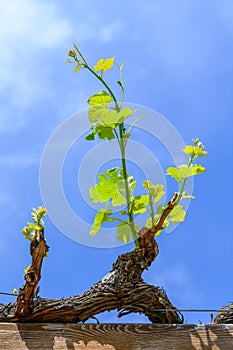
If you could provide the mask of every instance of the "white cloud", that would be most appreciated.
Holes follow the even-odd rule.
[[[21,168],[25,168],[30,167],[39,163],[39,155],[26,152],[28,153],[17,153],[7,154],[3,156],[0,156],[0,165],[4,167],[4,168],[8,167],[13,168],[17,168],[17,169]],[[1,198],[0,196],[0,200],[1,202]]]
[[[31,0],[10,0],[6,2],[0,2],[0,41],[1,45],[0,66],[0,88],[2,109],[0,115],[0,131],[4,132],[17,130],[23,126],[27,118],[21,114],[25,107],[33,102],[33,97],[47,92],[45,83],[42,90],[43,74],[34,76],[35,69],[39,69],[40,54],[43,49],[46,53],[62,44],[66,38],[71,37],[72,31],[71,25],[61,17],[57,10],[56,3]]]
[[[94,39],[104,43],[111,41],[113,37],[121,28],[121,24],[120,20],[104,22],[101,25],[101,11],[93,12],[87,12],[83,6],[83,11],[75,13],[74,19],[71,19],[71,14],[68,10],[66,19],[62,6],[65,5],[54,1],[32,0],[9,0],[5,2],[0,2],[0,43],[1,47],[0,64],[0,98],[1,102],[0,119],[0,132],[16,132],[29,123],[31,116],[27,108],[42,99],[51,99],[56,98],[53,91],[54,87],[54,82],[49,81],[50,67],[55,64],[52,56],[54,49],[59,49],[63,47],[63,53],[66,49],[66,43],[74,40],[80,42]]]
[[[200,292],[196,290],[195,284],[191,275],[187,268],[183,264],[179,263],[175,263],[174,265],[163,268],[159,268],[155,267],[156,271],[151,270],[153,266],[148,273],[148,277],[145,278],[149,283],[157,285],[164,287],[168,294],[168,297],[172,297],[171,299],[176,301],[176,303],[179,303],[179,307],[183,307],[188,308],[188,305],[192,304],[197,305],[200,303],[202,297]]]

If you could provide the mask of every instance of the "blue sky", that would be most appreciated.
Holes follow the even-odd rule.
[[[164,233],[158,240],[160,251],[158,259],[143,276],[148,283],[163,286],[172,302],[179,308],[217,308],[232,301],[231,267],[232,263],[232,238],[230,216],[232,194],[232,118],[233,102],[232,98],[233,78],[233,5],[231,0],[213,1],[176,0],[138,2],[120,0],[116,2],[87,0],[63,2],[31,0],[0,1],[0,41],[1,45],[0,66],[0,163],[1,167],[0,196],[1,225],[0,246],[1,291],[10,291],[23,285],[23,269],[30,263],[28,242],[22,236],[21,229],[30,218],[31,208],[42,204],[39,182],[40,163],[44,148],[52,134],[60,124],[76,113],[84,109],[89,96],[102,88],[85,71],[76,76],[71,66],[64,64],[67,52],[76,42],[90,63],[95,64],[99,58],[115,56],[118,63],[127,63],[124,74],[126,101],[148,107],[160,113],[174,126],[187,144],[193,137],[200,137],[210,154],[203,162],[207,169],[207,173],[194,180],[194,194],[196,198],[191,204],[185,222],[170,234]],[[50,250],[49,258],[44,261],[41,289],[41,296],[55,298],[66,297],[81,293],[106,274],[119,254],[132,249],[131,245],[106,249],[89,247],[72,241],[52,223],[48,216],[46,223],[46,235]],[[75,211],[85,216],[86,211],[76,193],[77,172],[86,151],[91,149],[92,145],[84,146],[81,142],[81,148],[77,145],[72,148],[64,165],[64,190]],[[187,322],[209,322],[209,314],[184,314]],[[119,322],[114,312],[98,316],[102,322]],[[120,320],[124,322],[146,322],[145,317],[133,315]],[[167,159],[158,151],[158,159],[167,166]],[[13,299],[0,296],[2,303]]]

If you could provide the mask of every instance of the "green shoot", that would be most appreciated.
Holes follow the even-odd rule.
[[[170,222],[180,222],[184,221],[186,213],[180,204],[181,199],[190,198],[195,198],[185,192],[185,187],[187,179],[192,176],[203,173],[206,169],[201,165],[193,164],[194,160],[207,154],[202,143],[197,139],[193,140],[193,145],[186,146],[183,152],[190,155],[188,164],[175,167],[168,167],[167,174],[175,179],[180,185],[180,191],[173,196],[172,208],[167,212],[170,201],[165,207],[160,203],[165,193],[163,185],[159,184],[153,184],[149,179],[143,182],[145,193],[135,196],[136,181],[133,176],[128,173],[127,169],[126,154],[127,142],[130,136],[131,129],[141,117],[131,122],[130,126],[127,130],[124,122],[134,115],[135,111],[128,107],[123,107],[124,96],[123,69],[124,65],[116,65],[114,57],[106,58],[102,58],[93,66],[89,65],[77,46],[74,44],[73,49],[68,51],[68,58],[67,62],[75,65],[74,71],[78,73],[81,69],[85,69],[101,83],[103,90],[96,93],[87,100],[89,106],[88,113],[89,120],[91,124],[91,129],[85,139],[91,141],[97,139],[110,141],[116,139],[119,146],[121,158],[121,167],[116,167],[98,175],[98,183],[93,186],[89,189],[89,194],[93,203],[105,203],[105,207],[102,208],[97,212],[90,230],[90,235],[93,236],[97,234],[104,223],[109,222],[116,222],[117,239],[126,243],[130,241],[132,235],[136,248],[140,247],[139,240],[137,234],[140,228],[135,222],[135,216],[142,213],[147,212],[149,216],[144,225],[152,230],[155,229],[156,235],[160,234],[164,228],[168,226]],[[121,90],[119,102],[114,92],[105,79],[105,73],[112,69],[115,66],[119,71],[119,79],[117,83]],[[118,215],[113,215],[113,211],[110,207],[119,207]],[[120,208],[122,205],[126,206],[124,210]],[[30,225],[25,232],[31,229]],[[163,216],[167,213],[166,218]]]

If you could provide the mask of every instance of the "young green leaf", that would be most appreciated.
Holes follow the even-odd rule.
[[[203,148],[201,147],[199,147],[188,145],[183,149],[183,152],[186,154],[193,154],[193,152],[196,156],[197,157],[204,157],[207,153],[208,155],[208,152],[203,150]]]
[[[98,175],[99,181],[98,183],[89,189],[90,199],[91,197],[92,202],[98,202],[102,203],[107,201],[112,200],[112,205],[114,206],[118,206],[122,205],[126,203],[126,199],[124,195],[119,191],[118,184],[123,181],[122,175],[119,168],[114,168],[109,170],[108,171],[107,169],[106,174],[100,174]]]
[[[146,221],[145,226],[147,227],[145,228],[151,229],[153,225],[152,223],[152,219],[150,216]],[[159,215],[155,215],[154,218],[154,222],[156,223],[159,217]]]
[[[101,208],[97,213],[94,219],[94,221],[89,232],[90,236],[95,236],[99,231],[102,225],[106,222],[113,222],[117,219],[109,216],[112,215],[112,211],[109,207],[108,202],[105,208]]]
[[[186,212],[182,207],[181,205],[176,205],[178,206],[175,206],[173,210],[171,212],[169,216],[170,221],[173,222],[183,222],[185,220]]]
[[[131,234],[132,234],[130,226],[128,222],[121,222],[117,225],[116,230],[118,234],[116,238],[118,239],[116,240],[122,241],[127,244],[130,242]],[[135,230],[138,231],[139,231],[140,228],[139,225],[135,224]]]
[[[133,200],[132,208],[131,210],[133,214],[143,213],[147,210],[146,207],[149,203],[149,195],[142,195],[140,196],[136,196]]]
[[[110,126],[109,126],[100,125],[95,128],[95,133],[98,133],[99,139],[103,140],[106,139],[110,141],[111,140],[115,138],[115,136],[113,132],[113,128]]]
[[[105,105],[111,102],[112,102],[112,97],[105,91],[101,91],[103,92],[99,92],[90,97],[87,102],[91,105]]]
[[[192,176],[199,174],[204,173],[206,169],[203,166],[199,165],[193,165],[189,167],[186,165],[181,165],[176,168],[177,167],[169,167],[167,170],[167,175],[171,176],[171,177],[175,178],[176,181],[179,182],[183,179]]]
[[[91,141],[95,140],[95,137],[96,131],[94,131],[90,133],[85,137],[86,140]]]
[[[82,62],[78,61],[77,65],[75,66],[74,71],[76,73],[81,69],[83,65],[82,66]]]
[[[148,190],[150,196],[153,197],[153,201],[156,202],[157,202],[163,197],[165,193],[164,188],[165,187],[161,184],[154,185],[150,180],[145,180],[143,183],[143,187]]]
[[[96,72],[100,71],[105,72],[113,67],[114,63],[114,59],[116,58],[112,57],[111,58],[107,58],[105,59],[101,58],[96,64],[94,67],[94,69]]]
[[[28,273],[31,267],[31,264],[27,266],[24,270],[25,275],[27,273]]]
[[[98,122],[98,121],[103,119],[107,113],[108,111],[105,105],[103,104],[99,104],[101,105],[92,105],[88,110],[89,121],[92,123]]]

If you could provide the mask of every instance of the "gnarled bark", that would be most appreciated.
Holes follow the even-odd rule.
[[[233,303],[228,306],[226,306],[222,307],[213,321],[213,323],[220,324],[233,324]]]
[[[138,232],[140,247],[128,253],[120,255],[112,267],[111,271],[98,282],[88,291],[79,296],[75,296],[70,298],[55,300],[37,297],[35,293],[40,276],[40,272],[43,259],[48,249],[42,231],[39,236],[36,243],[31,247],[32,263],[30,270],[25,276],[26,284],[20,289],[16,304],[0,305],[0,322],[83,322],[93,317],[101,312],[117,309],[120,317],[126,314],[137,312],[145,314],[152,323],[183,323],[183,317],[171,303],[166,294],[161,288],[149,285],[143,281],[142,276],[143,271],[149,267],[158,255],[158,246],[154,238],[155,233],[161,229],[166,218],[174,207],[176,194],[168,204],[164,212],[156,226],[151,230],[144,228]]]

